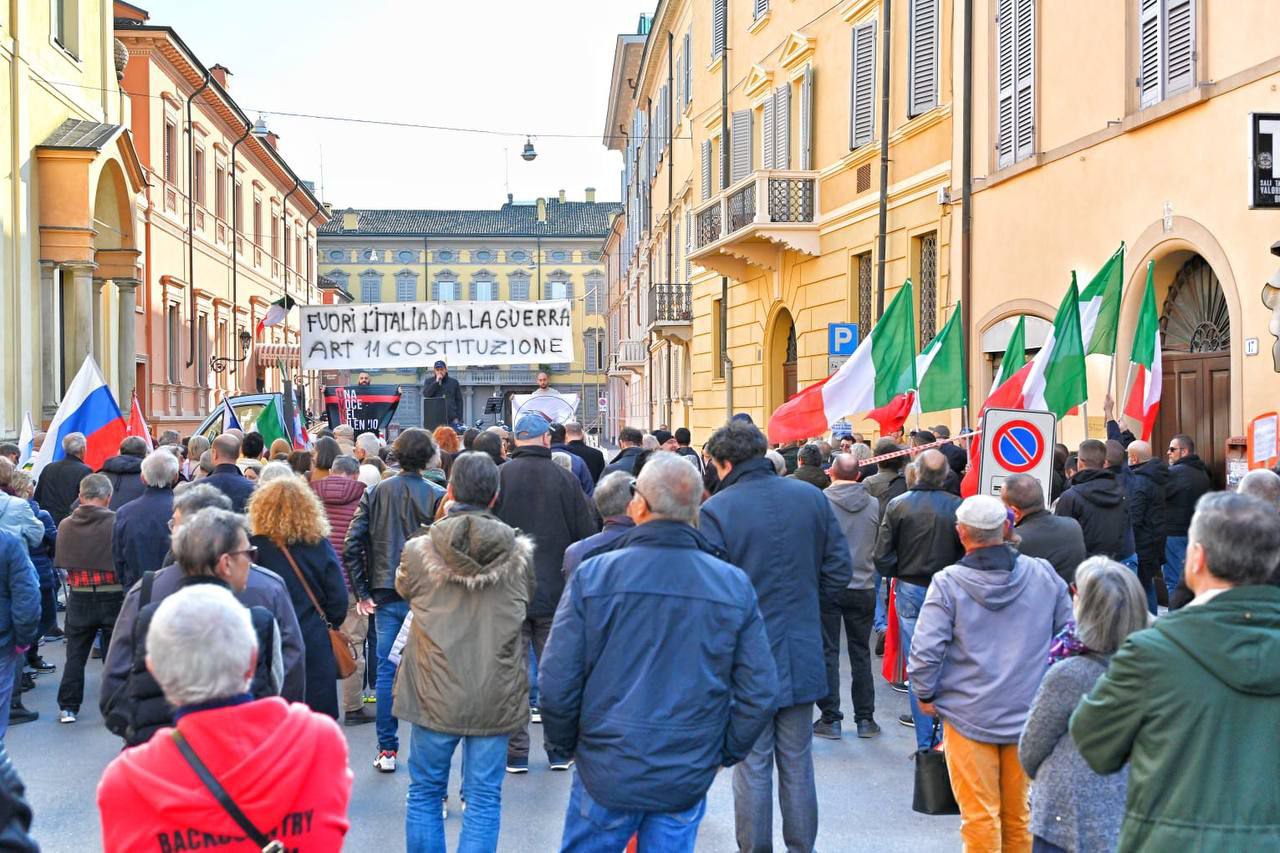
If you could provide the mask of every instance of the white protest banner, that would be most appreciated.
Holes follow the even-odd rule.
[[[439,359],[453,367],[572,363],[574,355],[571,301],[549,300],[540,302],[406,302],[308,306],[300,307],[302,368],[330,370],[432,366]]]
[[[579,395],[570,393],[563,394],[557,392],[549,394],[512,395],[512,412],[513,424],[525,412],[538,412],[552,422],[564,423],[573,420],[579,404]]]

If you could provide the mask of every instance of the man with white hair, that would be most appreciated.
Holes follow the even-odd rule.
[[[378,458],[383,445],[381,440],[376,433],[368,432],[359,434],[355,441],[355,457],[363,463],[367,459],[371,457]]]
[[[347,815],[352,779],[345,740],[333,719],[275,697],[254,700],[248,693],[259,650],[249,611],[225,588],[203,583],[174,592],[157,607],[148,632],[146,665],[174,710],[174,729],[163,729],[147,743],[129,750],[110,762],[99,785],[97,798],[103,829],[103,845],[106,850],[189,849],[189,838],[247,838],[259,850],[276,838],[293,849],[339,850],[349,826]],[[229,812],[222,802],[234,802],[239,813]]]
[[[915,627],[907,669],[922,712],[941,721],[945,734],[945,754],[953,790],[961,811],[961,836],[966,850],[1030,850],[1031,844],[1027,795],[1028,781],[1018,759],[1018,741],[1047,665],[1052,638],[1072,619],[1072,605],[1067,586],[1047,560],[1020,555],[1005,542],[1009,522],[1005,506],[997,497],[978,495],[965,499],[955,511],[955,528],[966,555],[933,576]]]
[[[82,433],[74,432],[64,436],[61,443],[64,457],[46,466],[40,471],[34,498],[41,507],[50,513],[55,524],[59,524],[71,514],[73,504],[77,498],[80,482],[93,471],[83,460],[86,449],[86,438]]]
[[[173,489],[179,478],[179,461],[174,454],[165,449],[157,449],[143,460],[140,472],[145,489],[142,495],[125,504],[117,511],[112,541],[113,557],[118,577],[126,589],[148,571],[157,571],[165,565],[164,559],[170,547],[170,531],[169,524],[173,509]]]
[[[654,454],[635,482],[628,512],[637,526],[616,541],[614,550],[587,559],[573,574],[558,608],[540,672],[544,735],[550,749],[577,756],[577,766],[565,819],[562,850],[622,849],[635,834],[642,850],[692,851],[706,806],[705,795],[720,768],[741,762],[774,715],[777,689],[777,671],[751,581],[742,571],[715,556],[715,549],[696,529],[703,485],[697,470],[674,454]],[[659,727],[643,721],[664,721]]]
[[[1236,487],[1238,492],[1258,499],[1280,512],[1280,475],[1269,469],[1257,469],[1247,472]]]

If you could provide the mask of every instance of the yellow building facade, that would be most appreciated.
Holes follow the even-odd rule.
[[[627,280],[639,305],[651,304],[668,263],[692,294],[689,331],[667,332],[650,324],[645,348],[665,347],[665,339],[687,340],[685,401],[669,409],[672,425],[686,424],[703,438],[733,411],[746,411],[760,423],[794,391],[828,375],[828,323],[857,322],[863,336],[908,276],[917,283],[917,335],[921,346],[942,327],[959,298],[950,273],[953,104],[952,72],[953,4],[947,0],[893,0],[887,29],[884,4],[865,0],[838,4],[784,0],[660,3],[648,29],[636,77],[627,76],[627,44],[620,38],[609,108],[607,139],[625,138],[626,227],[632,250],[621,240],[617,266],[635,270]],[[635,345],[624,324],[612,345],[616,357],[635,356]],[[886,47],[890,82],[888,122],[880,115]],[[655,383],[651,364],[634,369],[640,385]],[[888,135],[887,180],[881,178],[881,141]],[[882,183],[886,188],[882,252],[880,211]],[[662,420],[652,409],[643,428]],[[633,363],[621,357],[619,375]],[[627,79],[636,83],[628,104]]]
[[[538,300],[567,299],[573,303],[575,358],[571,364],[496,367],[479,364],[450,364],[450,373],[462,386],[464,423],[511,421],[511,395],[534,391],[538,370],[547,369],[554,389],[580,395],[578,417],[586,428],[596,431],[601,425],[598,403],[606,388],[605,276],[601,251],[619,205],[595,201],[595,189],[587,189],[583,200],[568,200],[564,193],[522,204],[509,198],[500,208],[485,210],[335,210],[332,221],[319,231],[319,271],[353,302]],[[374,384],[398,384],[403,392],[393,423],[397,429],[423,425],[422,387],[433,375],[428,367],[370,371]],[[358,371],[322,373],[323,384],[355,384]],[[497,397],[500,411],[485,413],[486,402]]]
[[[136,312],[134,295],[141,278],[140,223],[144,178],[128,127],[128,104],[121,96],[119,82],[125,60],[113,37],[111,4],[89,0],[21,0],[0,5],[0,259],[0,436],[15,437],[26,411],[38,422],[49,418],[86,355],[93,354],[118,397],[132,388],[132,346]]]

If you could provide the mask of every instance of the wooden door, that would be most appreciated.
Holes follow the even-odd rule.
[[[797,366],[798,362],[798,349],[794,323],[789,327],[785,358],[783,365],[783,401],[788,400],[796,394],[798,390]]]
[[[1160,411],[1153,438],[1155,452],[1162,455],[1167,449],[1170,438],[1177,433],[1186,433],[1193,438],[1198,454],[1209,468],[1216,487],[1223,488],[1225,483],[1225,442],[1230,436],[1229,422],[1230,404],[1230,358],[1227,352],[1211,354],[1189,353],[1166,353],[1162,361],[1163,379]]]

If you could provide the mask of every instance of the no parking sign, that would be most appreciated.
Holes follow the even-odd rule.
[[[982,451],[980,455],[979,493],[999,496],[1004,480],[1015,474],[1027,474],[1036,478],[1041,482],[1047,505],[1049,499],[1053,466],[1053,450],[1055,442],[1056,419],[1052,412],[1011,409],[988,409],[984,415],[982,426]]]

